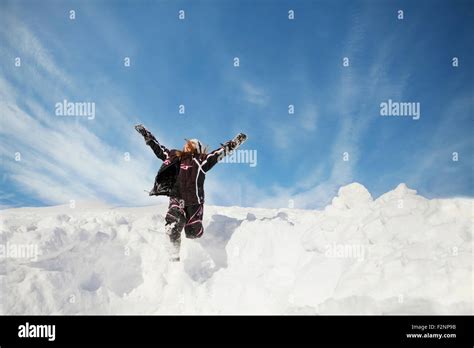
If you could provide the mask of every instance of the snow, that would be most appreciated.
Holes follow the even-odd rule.
[[[1,314],[172,314],[392,314],[405,313],[436,314],[473,314],[472,236],[473,216],[473,199],[463,198],[428,200],[403,184],[374,200],[365,187],[357,183],[341,187],[331,204],[322,211],[205,206],[205,236],[198,240],[183,239],[181,263],[169,263],[165,252],[164,217],[167,205],[135,208],[115,208],[102,205],[78,204],[73,208],[66,206],[9,209],[1,211],[0,306]],[[30,252],[19,256],[21,247]]]

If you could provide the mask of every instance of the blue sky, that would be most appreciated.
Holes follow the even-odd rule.
[[[0,90],[2,177],[0,206],[21,206],[66,204],[71,200],[100,200],[119,205],[153,204],[165,200],[147,197],[143,190],[151,188],[159,163],[132,126],[143,122],[169,148],[181,148],[184,138],[196,137],[213,148],[242,131],[250,137],[242,149],[257,151],[257,165],[222,163],[210,172],[205,183],[208,204],[277,207],[286,207],[291,198],[297,208],[319,208],[328,203],[342,185],[359,181],[376,197],[404,183],[428,198],[473,196],[473,41],[474,5],[472,1],[210,1],[0,1]],[[388,100],[420,103],[421,119],[380,116],[380,103]],[[96,103],[95,119],[55,116],[55,104],[64,100]],[[181,8],[187,13],[184,21],[177,18]],[[131,57],[131,67],[124,67],[124,57]],[[452,67],[452,57],[459,57],[459,67]],[[295,20],[288,20],[289,9],[295,10]],[[289,104],[295,105],[295,114],[287,114]],[[404,10],[404,20],[397,19],[397,10]],[[342,58],[349,57],[350,66],[343,67]],[[185,114],[179,114],[178,105],[185,104]],[[21,57],[21,67],[15,67],[15,57]],[[452,161],[452,152],[459,153],[459,161]],[[76,12],[75,20],[69,20],[70,9]],[[240,67],[234,67],[234,57],[240,58]],[[343,161],[343,152],[349,153],[349,161]],[[15,161],[15,153],[20,153],[21,161]],[[126,152],[130,154],[130,161],[123,160]]]

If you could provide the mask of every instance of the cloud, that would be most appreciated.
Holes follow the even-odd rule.
[[[12,15],[4,15],[2,18],[2,25],[0,29],[0,35],[5,39],[3,42],[8,43],[10,48],[15,52],[15,57],[18,57],[22,59],[22,66],[28,67],[28,64],[34,63],[34,69],[30,72],[39,71],[45,74],[51,79],[69,87],[71,87],[71,81],[68,77],[59,67],[55,62],[49,51],[42,45],[37,37],[16,17]]]
[[[88,123],[77,119],[59,119],[52,114],[54,102],[87,95],[92,84],[88,77],[67,73],[67,52],[49,48],[61,45],[51,32],[46,42],[42,31],[36,35],[19,19],[9,14],[0,29],[0,37],[4,45],[0,46],[0,56],[7,57],[21,56],[24,65],[19,69],[7,67],[0,79],[0,111],[3,117],[1,153],[8,179],[17,184],[0,195],[11,201],[12,194],[17,190],[49,203],[63,203],[71,199],[87,199],[100,197],[110,202],[131,205],[153,203],[141,190],[150,188],[156,170],[161,164],[133,131],[130,110],[135,111],[133,104],[112,86],[108,87],[109,76],[105,75],[90,62],[87,70],[97,72],[93,79],[102,90],[93,95],[99,111],[95,120]],[[395,100],[401,98],[410,75],[406,70],[392,82],[388,69],[396,63],[392,48],[398,46],[399,31],[395,31],[366,56],[371,12],[355,15],[340,55],[351,58],[351,67],[336,69],[328,84],[314,91],[311,72],[302,68],[306,64],[294,64],[300,78],[296,79],[302,93],[295,102],[296,114],[289,117],[275,98],[282,91],[272,84],[265,85],[258,80],[242,77],[242,70],[231,69],[222,74],[240,101],[245,100],[244,108],[260,109],[255,125],[262,128],[272,139],[267,143],[270,157],[277,153],[279,162],[294,161],[302,174],[296,179],[280,185],[273,185],[272,172],[266,185],[258,186],[251,176],[238,182],[234,178],[216,175],[206,185],[209,202],[221,204],[238,204],[266,207],[286,207],[291,198],[297,208],[321,207],[333,197],[339,186],[352,182],[356,176],[365,133],[376,117],[371,114],[371,107],[388,96]],[[97,22],[98,14],[90,22],[97,26],[111,54],[133,54],[138,51],[132,37],[126,36],[127,47],[119,47],[122,36],[114,33],[119,21]],[[294,158],[297,146],[323,134],[326,118],[330,118],[335,128],[324,151],[316,158],[305,148],[309,160]],[[419,182],[438,159],[435,155],[420,164],[411,180]],[[155,135],[166,144],[175,137],[165,133]],[[18,151],[22,153],[22,162],[13,161],[13,154]],[[124,161],[124,152],[130,152],[131,162]],[[349,161],[343,161],[343,152],[349,153]],[[308,92],[313,90],[319,98],[311,98]],[[202,127],[202,133],[207,137],[208,125]],[[246,121],[235,120],[236,128]],[[89,15],[88,10],[81,11],[83,16]],[[366,61],[359,60],[361,54],[365,55]],[[125,27],[121,33],[128,33]]]
[[[250,103],[261,107],[265,106],[269,103],[270,97],[265,93],[264,89],[253,84],[248,81],[242,81],[241,86],[245,100]]]
[[[471,153],[474,146],[474,140],[472,138],[462,138],[454,142],[447,140],[448,135],[447,131],[453,126],[454,120],[460,121],[462,117],[471,117],[474,106],[474,102],[469,90],[455,98],[441,111],[441,121],[437,126],[431,135],[428,142],[421,147],[414,149],[414,155],[422,160],[417,163],[415,170],[411,171],[406,180],[407,182],[416,187],[420,186],[424,183],[431,177],[433,172],[438,172],[439,168],[448,169],[454,169],[450,166],[455,163],[451,160],[452,152],[458,152],[460,158],[460,163],[464,163],[468,166],[472,173],[472,156],[466,155]],[[444,177],[438,175],[433,178],[435,181],[444,180],[441,186],[457,185],[457,182],[446,182]]]
[[[286,186],[275,186],[270,190],[264,191],[260,190],[260,196],[256,200],[254,205],[261,207],[287,207],[289,200],[294,201],[295,208],[320,208],[329,203],[336,193],[340,186],[353,182],[361,152],[360,147],[363,137],[369,126],[376,118],[370,114],[370,105],[361,105],[361,100],[368,100],[377,103],[380,95],[390,95],[396,98],[401,96],[408,80],[410,75],[406,73],[400,77],[398,85],[388,80],[385,70],[396,57],[390,54],[394,43],[398,38],[398,33],[388,36],[385,41],[377,50],[372,63],[367,70],[350,68],[342,69],[338,80],[332,86],[325,86],[326,89],[333,91],[334,98],[325,102],[335,101],[334,115],[339,123],[337,132],[334,138],[331,149],[324,161],[329,164],[318,164],[312,167],[307,163],[307,177],[301,178],[301,182]],[[317,123],[319,118],[318,106],[310,101],[305,101],[300,118],[303,129],[296,129],[291,127],[271,126],[273,132],[277,135],[275,144],[281,148],[289,148],[291,144],[302,136],[304,131],[308,131],[318,137]],[[354,16],[352,27],[349,31],[346,46],[343,50],[344,54],[351,58],[356,56],[363,51],[369,23],[370,11]],[[347,152],[349,160],[345,161],[342,155]]]
[[[308,103],[303,106],[302,114],[301,119],[302,125],[305,131],[310,132],[314,132],[316,131],[318,116],[318,111],[316,105],[313,103]]]
[[[11,187],[1,195],[10,199],[13,191],[21,192],[50,204],[66,203],[70,200],[101,199],[121,204],[146,204],[152,202],[142,190],[151,188],[156,166],[153,161],[154,155],[144,153],[148,150],[138,136],[129,141],[130,135],[133,131],[128,121],[113,104],[101,104],[102,110],[110,111],[114,118],[90,121],[76,120],[74,118],[60,119],[54,116],[50,85],[60,86],[62,93],[73,95],[79,90],[87,86],[82,86],[64,71],[59,66],[37,38],[21,21],[8,17],[8,27],[0,32],[0,36],[12,48],[16,43],[24,63],[19,71],[6,69],[5,77],[0,77],[0,86],[2,125],[0,132],[2,139],[1,156],[7,179],[15,183],[15,188]],[[100,131],[110,122],[128,136],[123,138],[123,143],[118,142],[120,149],[109,144],[99,135],[91,130]],[[24,99],[25,80],[35,93]],[[15,161],[14,153],[21,153],[21,161]],[[126,160],[124,152],[130,153],[130,161]]]
[[[66,124],[57,124],[53,128],[48,125],[44,125],[16,105],[8,101],[0,106],[0,112],[9,128],[2,128],[1,133],[5,142],[2,147],[1,154],[5,159],[4,163],[10,179],[18,184],[19,189],[40,198],[47,203],[63,203],[71,200],[101,198],[124,204],[131,202],[140,203],[146,203],[141,190],[150,186],[150,182],[145,180],[143,173],[143,163],[149,162],[139,156],[133,157],[134,152],[131,148],[132,160],[128,163],[121,152],[105,143],[98,137],[80,124],[73,127]],[[21,154],[21,161],[14,161],[13,156],[17,152]]]

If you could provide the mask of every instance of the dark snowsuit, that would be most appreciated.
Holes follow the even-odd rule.
[[[232,143],[228,142],[219,148],[207,154],[189,154],[179,157],[177,155],[177,150],[169,150],[154,139],[148,139],[147,143],[152,149],[157,157],[165,161],[156,175],[154,186],[149,195],[165,195],[170,197],[168,211],[165,219],[166,221],[167,232],[170,237],[170,241],[179,248],[181,232],[184,227],[186,238],[198,238],[202,236],[203,232],[202,220],[203,216],[204,192],[204,184],[206,173],[224,156],[232,149]]]

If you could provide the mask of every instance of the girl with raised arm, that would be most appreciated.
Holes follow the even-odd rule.
[[[144,138],[147,145],[151,147],[156,156],[164,161],[156,176],[153,189],[148,193],[152,195],[161,195],[170,196],[169,205],[165,220],[165,230],[169,237],[170,243],[168,248],[171,261],[180,261],[179,257],[181,238],[183,227],[187,238],[200,238],[204,231],[202,223],[204,203],[204,183],[207,172],[220,160],[226,155],[240,146],[247,138],[245,134],[240,133],[233,139],[223,144],[217,149],[209,153],[198,139],[187,139],[182,150],[168,149],[159,143],[157,139],[142,125],[136,125],[136,129]]]

